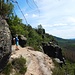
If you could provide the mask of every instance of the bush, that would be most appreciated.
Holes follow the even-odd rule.
[[[17,58],[12,61],[12,64],[17,71],[21,74],[25,74],[25,73],[27,70],[27,68],[25,64],[26,64],[26,60],[21,56],[20,58]]]
[[[63,69],[61,68],[56,67],[53,71],[53,74],[51,75],[66,75],[63,73],[65,73]]]
[[[59,63],[57,63],[53,60],[55,64],[55,69],[51,70],[53,71],[53,74],[51,75],[75,75],[75,63],[73,63],[68,60],[66,60],[66,65],[62,64],[64,65],[61,67],[57,64]]]
[[[10,74],[12,70],[12,64],[10,63],[8,63],[4,69],[2,73],[6,75],[10,75]]]
[[[8,63],[0,74],[1,75],[1,74],[4,75],[10,75],[10,72],[12,75],[13,71],[13,68],[15,70],[15,74],[13,75],[20,75],[25,74],[26,70],[27,72],[26,62],[26,58],[25,60],[22,56],[19,58],[14,59],[11,63]]]

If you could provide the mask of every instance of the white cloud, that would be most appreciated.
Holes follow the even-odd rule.
[[[27,12],[25,15],[26,16],[28,16]]]
[[[54,26],[67,26],[67,24],[59,23],[57,24],[52,25]]]
[[[37,0],[34,0],[37,5],[39,10],[40,10],[40,16],[38,16],[37,8],[34,8],[34,10],[29,8],[29,9],[24,6],[26,8],[24,12],[25,14],[26,12],[28,13],[24,15],[26,16],[28,21],[31,25],[35,27],[37,25],[41,24],[45,29],[48,33],[58,36],[66,38],[70,38],[75,36],[75,28],[74,30],[75,26],[75,0],[39,0],[41,1]]]
[[[47,25],[43,24],[42,25],[44,28],[53,27],[51,28],[56,27],[62,27],[69,26],[67,24],[60,23],[56,24],[45,24]]]
[[[48,28],[46,29],[47,33],[49,33],[53,35],[67,39],[71,38],[75,38],[75,33],[74,35],[75,30],[75,26],[71,26],[71,28],[69,25],[68,27],[62,28],[63,27],[57,28]]]
[[[69,17],[67,20],[68,22],[75,23],[75,17]]]
[[[34,18],[39,16],[35,14],[32,14],[33,19]]]

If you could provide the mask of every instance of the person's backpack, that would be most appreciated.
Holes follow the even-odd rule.
[[[15,41],[18,41],[18,37],[17,38],[16,36]]]

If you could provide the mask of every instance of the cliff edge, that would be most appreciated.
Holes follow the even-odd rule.
[[[35,51],[33,48],[29,47],[25,47],[23,48],[19,46],[19,50],[15,51],[14,48],[15,50],[15,45],[13,45],[12,48],[13,52],[10,58],[10,61],[21,56],[25,58],[26,60],[27,71],[26,71],[25,75],[52,75],[52,70],[54,67],[54,65],[52,59],[45,54],[41,53],[43,52]]]

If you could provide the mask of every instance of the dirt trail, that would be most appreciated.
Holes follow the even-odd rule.
[[[12,49],[13,51],[11,56],[10,59],[19,58],[17,57],[24,56],[22,57],[26,58],[27,64],[26,62],[27,67],[27,71],[25,75],[52,75],[52,73],[51,69],[55,68],[54,67],[54,65],[51,58],[49,58],[46,54],[42,54],[44,53],[38,51],[34,51],[34,49],[30,47],[27,47],[23,48],[19,46],[19,50],[15,51],[15,46],[12,46]]]

